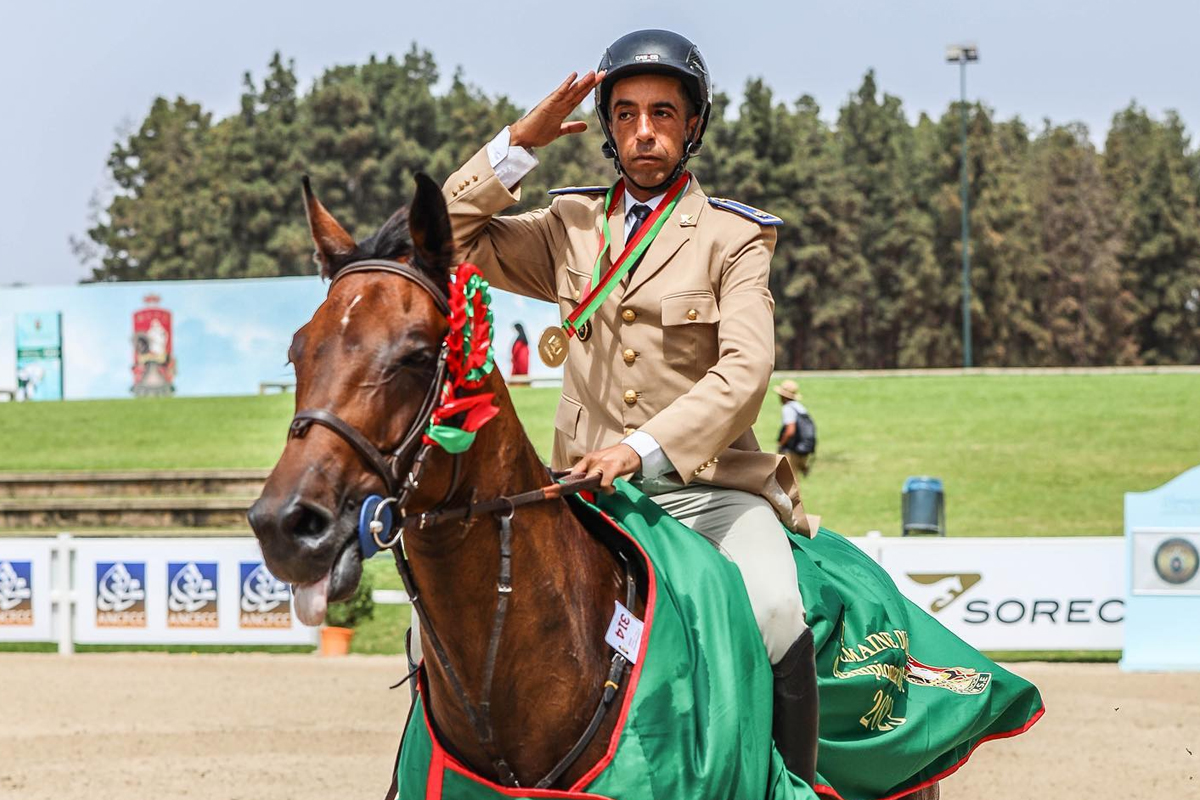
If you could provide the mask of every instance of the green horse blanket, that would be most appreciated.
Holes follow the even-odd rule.
[[[673,519],[631,485],[620,483],[614,495],[572,499],[581,516],[616,526],[644,556],[650,573],[645,628],[622,708],[605,756],[569,790],[507,789],[475,775],[442,748],[428,723],[421,694],[405,728],[395,782],[401,800],[493,800],[500,798],[652,799],[879,800],[898,798],[954,772],[981,742],[1023,733],[1042,715],[1043,705],[1036,688],[982,656],[901,595],[886,572],[842,536],[822,528],[814,538],[790,536],[808,621],[815,635],[821,705],[817,784],[812,788],[786,770],[771,738],[772,675],[739,571],[704,539]]]

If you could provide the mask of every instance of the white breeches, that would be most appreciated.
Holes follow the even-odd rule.
[[[702,484],[693,485],[654,495],[650,498],[676,519],[706,538],[740,570],[758,626],[772,664],[778,663],[807,626],[795,565],[786,533],[770,504],[760,496],[737,490]]]

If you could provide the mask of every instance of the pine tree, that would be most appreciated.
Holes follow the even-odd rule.
[[[987,109],[976,105],[968,107],[968,197],[970,224],[971,269],[969,277],[973,363],[977,365],[1020,365],[1030,347],[1029,338],[1039,325],[1028,297],[1021,295],[1036,271],[1034,214],[1022,172],[1028,145],[1027,129],[1017,120],[996,125]],[[907,355],[913,363],[923,356],[925,366],[954,366],[962,363],[961,210],[961,105],[955,102],[937,124],[923,124],[924,150],[931,158],[924,189],[934,220],[934,249],[943,285],[939,288],[928,275],[918,303],[911,308],[916,317]]]
[[[1200,363],[1200,206],[1197,199],[1193,157],[1182,121],[1172,111],[1162,123],[1152,120],[1144,110],[1133,104],[1115,116],[1107,139],[1105,158],[1106,174],[1120,201],[1127,232],[1120,258],[1124,272],[1124,282],[1141,306],[1134,328],[1142,356],[1148,364]]]
[[[312,246],[303,217],[295,212],[301,208],[298,176],[301,172],[299,110],[293,61],[284,62],[278,51],[273,57],[260,89],[249,72],[245,75],[240,114],[224,121],[218,126],[226,143],[222,173],[229,243],[216,269],[216,277],[253,277],[312,273],[315,269],[311,258]]]
[[[900,361],[903,320],[905,276],[928,273],[933,269],[932,228],[927,212],[919,200],[916,183],[915,140],[899,99],[885,93],[880,101],[873,71],[867,73],[860,88],[840,109],[837,140],[846,176],[863,200],[863,216],[857,239],[872,278],[862,299],[862,364],[872,368],[895,368]]]
[[[222,226],[223,216],[218,191],[220,176],[211,148],[211,114],[181,97],[172,102],[158,97],[138,130],[116,145],[107,163],[118,192],[107,209],[106,218],[87,233],[102,249],[101,265],[93,270],[92,280],[147,280],[203,277],[211,274],[226,244]]]
[[[1136,308],[1130,293],[1123,288],[1118,254],[1123,240],[1115,200],[1101,173],[1100,160],[1083,125],[1047,126],[1034,145],[1031,172],[1039,229],[1040,258],[1045,264],[1042,280],[1032,287],[1044,324],[1041,351],[1029,363],[1056,365],[1130,364],[1136,362],[1137,348],[1131,328]]]

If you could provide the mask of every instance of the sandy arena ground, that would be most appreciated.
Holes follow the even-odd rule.
[[[0,799],[45,800],[72,797],[115,797],[131,800],[189,797],[210,800],[278,800],[382,799],[409,700],[407,690],[388,691],[387,686],[402,674],[402,658],[369,657],[323,659],[315,656],[231,655],[92,654],[63,659],[55,654],[0,654]],[[1022,664],[1016,669],[1041,686],[1049,713],[1025,736],[984,745],[962,771],[944,782],[945,800],[1126,800],[1130,798],[1200,798],[1200,675],[1128,675],[1111,665]]]

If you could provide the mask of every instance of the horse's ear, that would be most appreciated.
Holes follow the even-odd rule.
[[[454,244],[448,211],[440,186],[426,174],[420,172],[415,176],[416,190],[409,212],[410,235],[417,254],[437,280],[447,282],[454,253]]]
[[[335,270],[334,265],[353,253],[357,247],[355,241],[342,227],[316,198],[311,188],[309,178],[306,174],[302,179],[307,219],[315,246],[323,277],[331,279]]]

